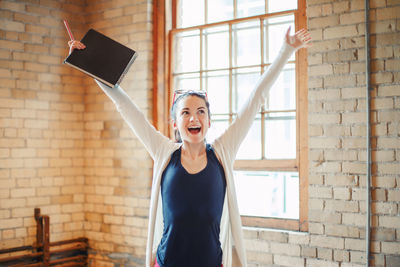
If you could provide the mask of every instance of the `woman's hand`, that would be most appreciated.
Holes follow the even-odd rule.
[[[289,27],[286,33],[286,35],[285,39],[287,43],[288,44],[296,49],[299,49],[304,47],[308,47],[312,46],[311,39],[311,35],[306,29],[302,29],[297,32],[293,35],[290,35],[290,27]]]
[[[68,44],[70,48],[69,53],[70,55],[74,49],[83,49],[87,47],[82,43],[79,41],[73,40],[75,41],[70,40],[72,41],[68,41]]]

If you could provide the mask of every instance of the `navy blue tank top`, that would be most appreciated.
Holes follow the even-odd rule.
[[[206,145],[207,160],[207,164],[205,168],[196,174],[189,174],[183,167],[181,163],[181,149],[176,150],[172,155],[169,163],[162,175],[161,188],[164,222],[164,226],[163,235],[157,251],[157,262],[162,267],[183,267],[187,266],[196,267],[220,267],[222,262],[222,251],[219,238],[220,230],[220,222],[222,214],[226,185],[224,170],[217,158],[211,146],[212,145]]]

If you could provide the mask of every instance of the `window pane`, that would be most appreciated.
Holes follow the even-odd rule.
[[[177,14],[178,12],[177,20],[178,28],[184,28],[192,26],[204,24],[205,20],[204,13],[205,15],[204,8],[204,1],[182,0],[180,0],[177,8]]]
[[[212,1],[207,1],[208,6],[207,11],[207,23],[211,23],[216,22],[227,20],[232,20],[233,18],[233,0],[210,0]],[[192,0],[191,2],[197,2]],[[204,1],[199,1],[202,2]]]
[[[295,64],[287,64],[282,71],[271,89],[267,97],[266,101],[265,110],[292,110],[296,109],[296,95]]]
[[[293,219],[299,219],[299,180],[298,173],[292,172],[270,172],[234,171],[237,196],[239,209],[241,215],[263,217],[275,217]]]
[[[247,68],[243,69],[233,69],[233,76],[232,80],[233,84],[233,113],[237,113],[248,98],[253,89],[257,82],[260,77],[260,68]]]
[[[238,18],[247,17],[264,14],[265,12],[265,0],[237,0],[237,16]]]
[[[268,13],[277,12],[281,11],[297,9],[297,0],[288,0],[282,1],[272,0],[268,0]]]
[[[200,39],[199,35],[200,31],[196,30],[194,31],[178,33],[175,37],[174,49],[175,63],[175,72],[182,72],[199,71],[200,67]]]
[[[265,122],[265,153],[267,159],[296,159],[296,127],[295,112],[291,113],[283,113],[267,114]]]
[[[257,117],[253,123],[247,135],[242,143],[240,147],[237,155],[237,159],[261,159],[261,152],[262,154],[261,147],[261,123],[260,116],[257,116]]]
[[[216,139],[218,137],[226,130],[229,125],[229,117],[226,115],[223,116],[219,115],[212,115],[211,118],[211,126],[207,134],[207,142],[210,143]],[[211,109],[211,113],[213,114],[213,112]]]
[[[223,26],[221,27],[216,27],[204,30],[203,35],[204,59],[204,64],[203,69],[212,69],[229,68],[229,26]]]
[[[287,30],[290,25],[291,27],[291,34],[293,34],[295,29],[294,24],[294,15],[284,16],[280,17],[265,19],[263,24],[264,36],[264,41],[265,45],[264,50],[264,63],[271,63],[277,55],[282,45]],[[288,60],[294,60],[295,56],[294,55]]]
[[[204,73],[204,87],[208,95],[208,99],[210,103],[210,107],[212,114],[229,114],[229,71],[215,71],[213,72],[208,72]]]
[[[237,24],[232,26],[233,38],[232,37],[233,45],[233,64],[236,68],[236,66],[242,66],[259,65],[261,62],[260,39],[260,25],[259,21],[251,21]]]
[[[180,89],[181,90],[200,90],[200,78],[198,73],[194,73],[196,74],[188,74],[176,75],[174,78],[174,90]]]

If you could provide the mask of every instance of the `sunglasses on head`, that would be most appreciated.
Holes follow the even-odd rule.
[[[185,95],[192,93],[204,96],[207,101],[207,92],[203,90],[187,90],[179,89],[174,91],[173,99],[172,103],[174,104],[175,102],[180,96]]]

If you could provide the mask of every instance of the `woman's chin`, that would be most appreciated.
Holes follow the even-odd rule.
[[[183,140],[188,143],[193,144],[203,143],[205,139],[205,136],[201,134],[194,134],[196,135],[191,134],[191,135],[185,137]]]

